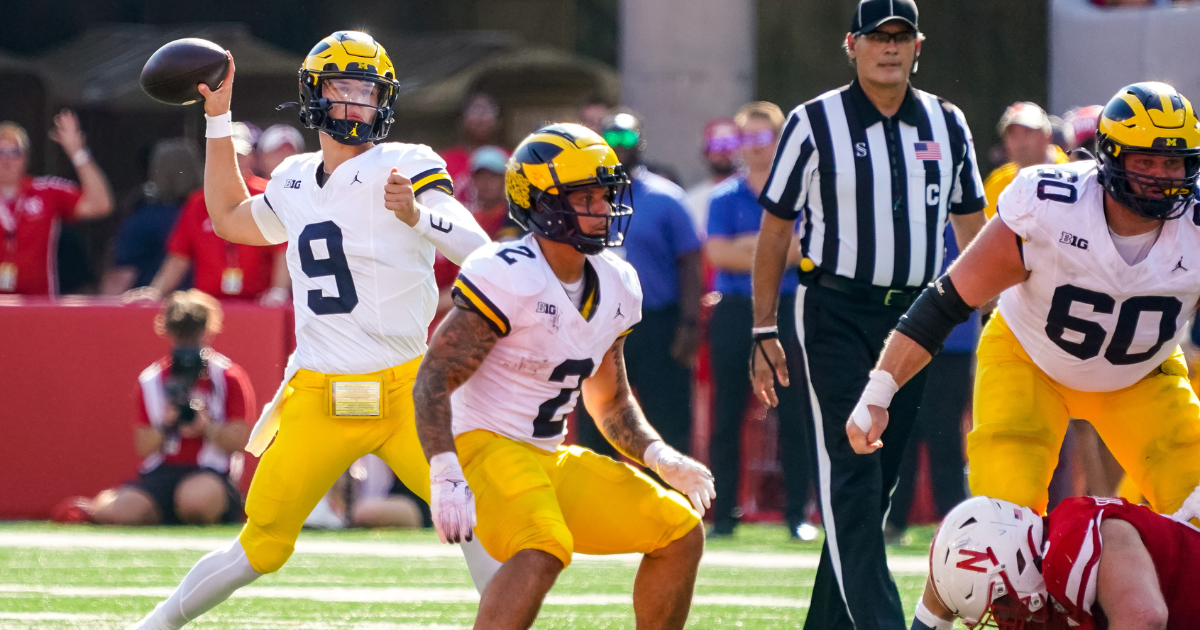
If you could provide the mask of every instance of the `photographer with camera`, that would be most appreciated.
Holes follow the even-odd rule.
[[[203,292],[192,290],[172,294],[155,322],[156,331],[171,342],[171,354],[146,368],[139,376],[136,398],[135,449],[142,461],[137,478],[117,488],[105,490],[94,499],[68,499],[56,509],[56,520],[78,521],[87,520],[102,524],[131,525],[177,524],[210,524],[241,521],[243,500],[229,474],[231,455],[245,448],[251,427],[245,420],[256,411],[253,391],[244,370],[207,345],[220,330],[222,314],[218,301]]]

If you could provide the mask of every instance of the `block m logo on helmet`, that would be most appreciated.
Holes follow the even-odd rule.
[[[1097,133],[1099,181],[1110,198],[1139,215],[1158,220],[1171,220],[1182,216],[1196,196],[1194,181],[1200,168],[1200,124],[1189,101],[1168,84],[1157,82],[1145,82],[1127,86],[1116,93],[1105,106],[1099,120]]]
[[[341,144],[356,145],[383,140],[387,135],[393,122],[393,112],[399,89],[395,70],[384,48],[369,35],[354,31],[339,31],[323,39],[308,53],[299,72],[300,104],[300,120],[307,127],[328,135]]]

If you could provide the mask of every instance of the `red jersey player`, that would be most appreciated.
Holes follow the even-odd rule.
[[[1063,501],[1044,519],[1028,508],[988,497],[974,497],[956,507],[944,519],[931,547],[931,574],[912,627],[949,629],[957,616],[969,627],[991,625],[1008,630],[1023,628],[1142,629],[1182,630],[1196,627],[1200,616],[1200,600],[1196,590],[1200,580],[1200,529],[1118,498],[1077,497]]]

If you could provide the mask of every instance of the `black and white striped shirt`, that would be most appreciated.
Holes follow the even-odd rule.
[[[791,113],[780,140],[772,172],[760,198],[761,205],[772,214],[791,221],[803,215],[802,254],[825,271],[872,285],[900,288],[925,286],[941,269],[944,253],[944,233],[949,213],[968,214],[983,210],[986,203],[970,131],[962,112],[948,101],[911,87],[896,116],[884,118],[856,81],[797,107]]]

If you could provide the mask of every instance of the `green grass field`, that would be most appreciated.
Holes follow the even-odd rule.
[[[398,630],[470,628],[478,600],[458,549],[437,544],[436,535],[428,531],[303,532],[294,557],[280,572],[262,578],[188,627],[200,629],[321,629]],[[61,629],[124,630],[166,596],[201,555],[235,538],[237,527],[117,529],[35,523],[0,523],[0,629]],[[699,576],[688,628],[802,628],[821,543],[791,543],[779,526],[746,525],[731,539],[710,541]],[[556,582],[535,628],[619,629],[633,627],[631,593],[637,558],[598,559],[578,557]],[[921,567],[933,529],[917,528],[911,531],[911,543],[890,549],[895,577],[909,616],[925,580]]]

